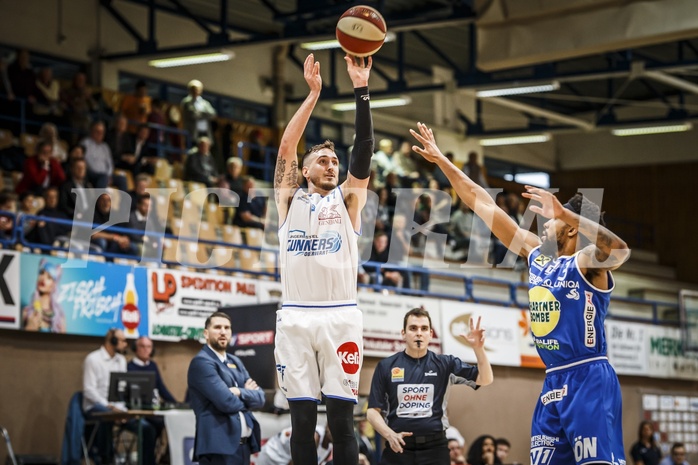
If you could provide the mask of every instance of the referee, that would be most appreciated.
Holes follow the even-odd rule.
[[[407,312],[404,318],[402,334],[407,349],[383,360],[377,365],[372,381],[367,414],[367,419],[375,429],[386,441],[380,464],[421,465],[450,465],[449,449],[445,431],[449,425],[444,411],[450,386],[454,384],[466,384],[474,388],[492,383],[493,373],[484,349],[484,330],[480,326],[479,318],[475,327],[471,318],[469,334],[460,336],[474,349],[478,366],[472,366],[451,355],[438,355],[427,349],[432,336],[431,321],[428,311],[422,308],[416,308]],[[383,418],[383,412],[387,412],[387,417]]]

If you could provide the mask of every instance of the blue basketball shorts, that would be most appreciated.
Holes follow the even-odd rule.
[[[548,370],[540,397],[537,401],[532,421],[530,455],[532,465],[606,464],[613,465],[625,465],[622,428],[622,403],[620,387],[616,373],[605,357],[599,356]]]

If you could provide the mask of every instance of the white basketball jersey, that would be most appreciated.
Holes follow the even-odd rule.
[[[310,195],[301,189],[297,190],[291,201],[286,220],[279,230],[281,279],[283,290],[283,298],[285,302],[306,302],[355,301],[357,294],[358,251],[357,236],[352,226],[341,189],[337,187],[324,197],[317,193]]]

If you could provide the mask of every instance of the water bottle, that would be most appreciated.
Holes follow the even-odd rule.
[[[160,409],[161,405],[161,398],[159,392],[157,388],[156,387],[153,391],[152,406],[154,410],[156,410]]]

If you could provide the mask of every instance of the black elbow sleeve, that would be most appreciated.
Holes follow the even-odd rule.
[[[370,99],[368,87],[354,88],[356,105],[355,126],[355,139],[349,164],[349,172],[358,179],[365,179],[370,176],[371,156],[372,158],[374,147],[374,139],[372,117],[370,107]]]

